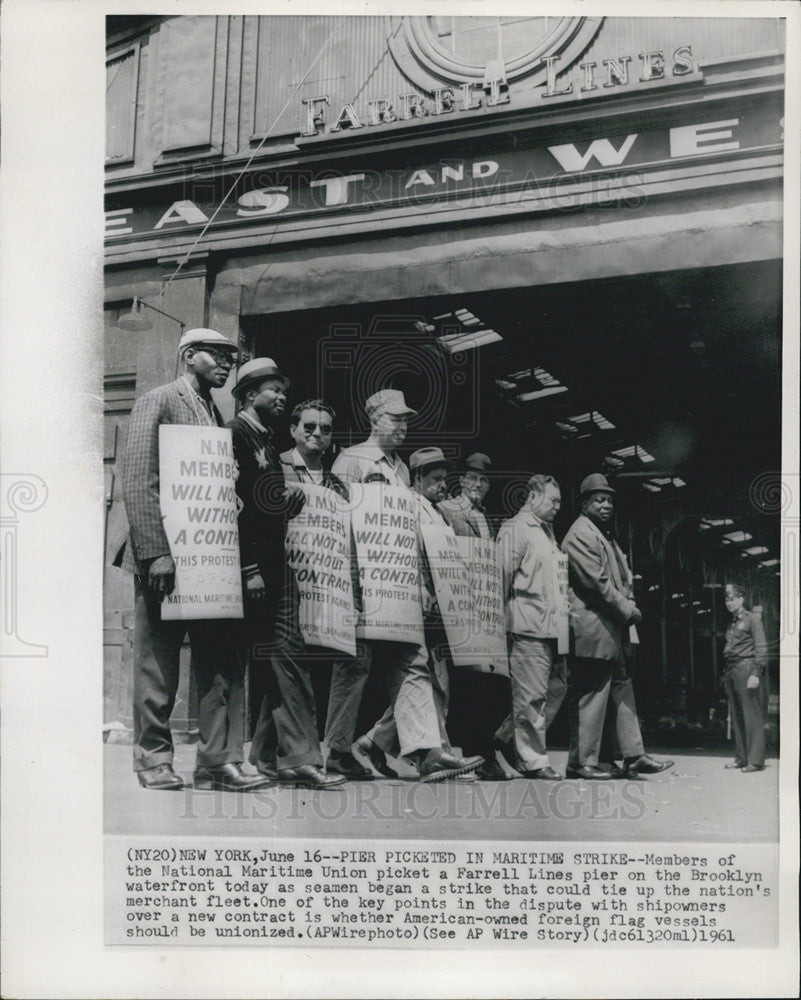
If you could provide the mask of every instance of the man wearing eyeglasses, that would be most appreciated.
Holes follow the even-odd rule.
[[[247,634],[251,661],[261,671],[266,690],[252,741],[250,759],[262,775],[292,785],[328,790],[346,781],[342,775],[325,775],[317,730],[316,704],[299,621],[299,595],[295,577],[285,558],[286,521],[301,511],[305,496],[294,483],[286,484],[275,441],[276,426],[284,413],[288,383],[272,359],[261,357],[248,362],[240,368],[233,392],[243,406],[229,426],[232,430],[234,454],[239,467],[237,493],[242,505],[238,520]]]
[[[331,489],[344,499],[349,500],[349,488],[331,470],[323,458],[331,445],[335,412],[329,404],[321,399],[308,399],[296,405],[290,415],[290,434],[295,446],[281,454],[280,459],[285,481],[313,484]],[[326,770],[330,773],[343,775],[350,780],[372,780],[374,774],[349,754],[340,754],[333,750],[329,752]],[[328,706],[330,686],[322,670],[314,669],[312,674],[318,717],[318,728],[322,731],[325,727],[325,710]],[[354,596],[358,595],[359,585],[354,551],[352,561]],[[320,666],[319,658],[315,657],[316,667]],[[331,666],[330,658],[326,666]]]
[[[199,738],[194,779],[195,787],[248,792],[267,783],[262,776],[243,773],[243,671],[236,647],[236,624],[230,621],[167,621],[161,619],[161,602],[175,587],[175,566],[163,525],[159,489],[159,427],[163,424],[222,426],[222,419],[212,399],[212,389],[223,387],[236,360],[236,345],[217,331],[197,328],[183,334],[178,351],[186,372],[177,380],[144,393],[135,403],[130,419],[123,476],[123,494],[130,530],[121,565],[135,575],[135,611],[133,665],[134,770],[142,787],[155,790],[180,790],[185,782],[173,770],[173,742],[169,722],[178,689],[180,647],[188,630],[192,651],[191,663],[197,682]]]
[[[494,535],[485,515],[483,502],[489,490],[490,483],[488,473],[492,466],[490,458],[484,453],[473,453],[465,459],[459,480],[460,492],[453,498],[444,500],[437,506],[447,523],[453,528],[457,535],[472,536],[490,540]]]

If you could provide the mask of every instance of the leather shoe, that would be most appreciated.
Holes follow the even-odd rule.
[[[363,736],[356,741],[353,748],[367,758],[378,773],[389,778],[397,778],[398,774],[387,762],[386,756],[380,748],[365,736]]]
[[[483,757],[477,756],[463,759],[441,749],[433,748],[427,752],[418,765],[418,771],[422,782],[435,782],[457,777],[476,770],[483,762]]]
[[[557,781],[563,780],[564,776],[549,766],[546,766],[541,768],[521,771],[520,774],[525,778],[542,780]]]
[[[723,765],[725,769],[741,769],[746,766],[743,762],[736,760]]]
[[[326,762],[326,773],[332,773],[344,775],[346,779],[354,781],[373,781],[375,776],[370,770],[359,763],[350,751],[341,752],[337,751],[331,751]]]
[[[180,790],[185,787],[185,783],[174,771],[171,765],[166,762],[153,767],[136,772],[139,783],[142,787],[153,790]]]
[[[512,769],[517,770],[518,768],[516,752],[512,744],[510,744],[498,738],[494,739],[494,747],[503,757],[507,763]]]
[[[672,767],[675,762],[671,760],[659,761],[651,757],[647,754],[644,754],[632,761],[624,761],[624,769],[626,777],[635,777],[641,774],[655,774]]]
[[[511,780],[511,778],[494,757],[488,759],[476,769],[475,774],[476,778],[481,781],[504,781]]]
[[[210,767],[196,767],[193,783],[195,788],[200,790],[251,791],[265,787],[270,783],[270,779],[261,774],[246,774],[238,763],[230,762],[221,765]]]
[[[568,778],[577,778],[587,780],[608,780],[614,777],[613,773],[602,769],[596,765],[568,765],[566,772]],[[620,777],[624,773],[620,771]]]
[[[278,774],[279,781],[283,784],[291,784],[299,787],[326,790],[345,784],[347,780],[343,774],[326,774],[319,766],[308,764],[293,768],[280,770]]]
[[[752,773],[765,770],[764,765],[756,765],[748,764],[742,768],[742,773]]]
[[[254,765],[259,774],[273,781],[277,780],[278,773],[275,760],[268,761],[256,761]]]

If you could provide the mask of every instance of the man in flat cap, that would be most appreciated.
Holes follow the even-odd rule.
[[[602,780],[624,774],[629,777],[660,772],[672,765],[673,761],[659,761],[645,754],[637,714],[630,669],[633,656],[631,628],[642,621],[642,615],[633,598],[633,578],[625,556],[612,533],[615,493],[604,475],[597,473],[586,476],[580,487],[581,512],[567,533],[562,544],[569,561],[572,630],[574,642],[569,700],[570,744],[567,773],[569,777]],[[605,722],[615,737],[624,764],[622,773],[616,767],[609,771],[599,766]]]
[[[420,565],[423,588],[423,617],[429,669],[443,756],[451,761],[452,777],[466,776],[484,762],[480,756],[458,757],[450,745],[446,728],[450,686],[448,667],[452,666],[447,637],[438,605],[432,576],[422,539],[419,538]],[[447,531],[451,530],[435,506],[446,494],[446,477],[453,465],[436,446],[418,449],[410,456],[409,463],[412,490],[417,498],[420,525],[438,525]],[[370,757],[378,749],[385,755],[397,756],[399,752],[398,733],[391,705],[376,725],[357,742],[357,746]]]
[[[184,636],[188,630],[192,651],[191,661],[197,684],[199,737],[194,778],[195,787],[248,791],[265,785],[263,776],[243,773],[243,672],[236,645],[236,624],[228,621],[164,621],[161,617],[161,601],[175,589],[175,566],[163,525],[159,489],[159,426],[166,424],[222,426],[222,419],[212,399],[211,389],[223,387],[236,360],[237,345],[215,330],[194,328],[183,335],[178,350],[186,372],[172,383],[152,389],[137,400],[131,413],[123,476],[123,494],[130,530],[122,565],[135,574],[134,676],[133,707],[134,735],[134,768],[140,784],[147,789],[179,790],[185,783],[173,770],[173,744],[169,721],[176,697],[179,677],[179,653]]]
[[[498,545],[503,571],[504,591],[507,598],[507,620],[511,643],[509,662],[513,712],[498,731],[498,738],[510,763],[526,777],[559,781],[563,776],[550,766],[546,742],[546,732],[563,701],[567,688],[566,650],[560,652],[559,637],[568,638],[568,593],[563,593],[560,578],[567,575],[566,559],[555,539],[552,525],[562,503],[559,484],[550,475],[536,474],[528,479],[526,501],[518,514],[502,524],[498,536]]]
[[[234,454],[239,467],[237,493],[242,505],[239,517],[239,539],[251,663],[264,664],[266,691],[251,744],[251,759],[261,774],[284,783],[327,790],[345,782],[343,775],[325,775],[317,728],[315,699],[308,666],[303,660],[305,648],[298,621],[299,596],[294,574],[286,562],[284,544],[287,519],[297,515],[303,506],[304,494],[295,484],[286,485],[275,441],[275,424],[284,412],[288,383],[271,358],[256,358],[241,366],[233,392],[243,407],[231,423]]]
[[[376,640],[360,640],[357,647],[357,657],[338,660],[333,669],[325,740],[330,752],[328,766],[343,769],[358,763],[352,753],[358,714],[365,685],[374,662],[385,672],[402,754],[413,763],[424,780],[437,780],[454,775],[462,769],[443,751],[425,647],[419,644]],[[406,403],[402,391],[385,389],[372,394],[364,403],[372,431],[366,441],[343,450],[333,464],[332,471],[347,484],[358,482],[382,482],[391,486],[408,488],[410,484],[409,470],[396,451],[406,437],[408,418],[417,414]],[[357,745],[378,771],[386,776],[396,776],[381,748],[366,738]]]
[[[455,497],[443,500],[439,505],[439,509],[447,522],[453,528],[457,535],[473,536],[488,539],[494,535],[485,515],[483,503],[490,487],[489,472],[492,466],[490,458],[485,453],[473,453],[465,459],[459,478],[459,492]]]

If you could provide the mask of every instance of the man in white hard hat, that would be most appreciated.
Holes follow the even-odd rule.
[[[615,491],[601,473],[586,476],[580,487],[581,512],[561,543],[569,561],[571,624],[574,641],[569,699],[570,743],[567,773],[569,777],[598,780],[624,775],[629,777],[657,773],[672,766],[673,761],[660,761],[645,753],[637,713],[630,668],[633,659],[632,628],[642,621],[642,615],[633,598],[633,578],[625,556],[612,533]],[[605,724],[614,734],[623,763],[622,773],[616,766],[610,770],[600,767]]]
[[[325,739],[330,751],[328,768],[343,770],[356,763],[352,750],[358,714],[366,681],[374,662],[385,672],[402,754],[411,761],[424,781],[438,781],[464,771],[462,762],[443,751],[425,646],[410,643],[375,640],[359,640],[356,657],[336,661],[333,670]],[[396,452],[406,437],[408,418],[417,412],[407,406],[402,391],[385,389],[372,394],[364,403],[372,431],[367,441],[343,450],[332,465],[332,472],[347,484],[358,482],[382,482],[392,486],[409,488],[409,470]],[[370,741],[360,741],[358,749],[366,754],[375,768],[387,777],[395,775],[381,749]]]
[[[304,494],[296,484],[286,485],[275,439],[275,425],[284,413],[288,383],[270,357],[251,360],[239,369],[233,392],[243,407],[231,423],[234,454],[239,467],[236,491],[240,500],[239,537],[250,661],[263,669],[267,687],[251,746],[251,761],[261,773],[286,784],[328,790],[345,782],[343,775],[325,775],[317,729],[315,699],[298,617],[299,595],[293,571],[286,562],[284,545],[287,519],[296,515],[303,506]]]
[[[424,630],[432,688],[437,715],[442,750],[453,762],[454,769],[458,769],[457,777],[471,777],[471,772],[484,763],[481,756],[457,757],[448,738],[446,727],[450,687],[449,668],[452,664],[448,641],[437,600],[433,579],[422,539],[420,538],[420,566],[422,581]],[[419,525],[435,525],[447,532],[451,530],[435,506],[446,494],[446,477],[453,464],[438,447],[426,447],[416,451],[410,456],[409,463],[413,491],[417,497]],[[357,741],[357,745],[368,757],[379,749],[385,758],[387,754],[397,756],[399,751],[398,732],[391,706],[371,730]]]
[[[159,491],[159,426],[166,424],[222,426],[222,419],[212,399],[211,390],[224,386],[237,357],[237,345],[215,330],[200,328],[185,332],[178,347],[186,372],[174,382],[149,390],[136,401],[130,418],[123,475],[123,496],[130,529],[122,565],[135,574],[135,613],[133,663],[134,770],[142,787],[155,790],[180,790],[185,782],[173,770],[173,743],[169,721],[178,689],[180,647],[188,630],[192,649],[191,663],[197,681],[199,734],[194,782],[195,787],[247,792],[266,784],[264,777],[243,772],[243,672],[236,645],[237,623],[230,621],[162,621],[161,602],[175,587],[175,566],[163,525]]]

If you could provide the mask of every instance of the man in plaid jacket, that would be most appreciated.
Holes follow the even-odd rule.
[[[246,775],[241,768],[243,757],[243,672],[237,649],[237,625],[231,621],[162,621],[161,602],[174,589],[175,567],[163,526],[159,490],[159,428],[161,424],[222,425],[222,419],[211,397],[211,389],[223,387],[236,358],[236,345],[215,330],[193,329],[184,334],[178,348],[187,370],[176,382],[154,388],[137,399],[130,418],[123,477],[123,496],[130,529],[121,566],[135,573],[134,672],[134,768],[140,784],[147,789],[179,790],[185,783],[173,770],[173,744],[169,721],[178,688],[180,647],[188,629],[192,650],[192,665],[197,681],[199,737],[194,787],[250,790],[268,783],[261,775]]]

